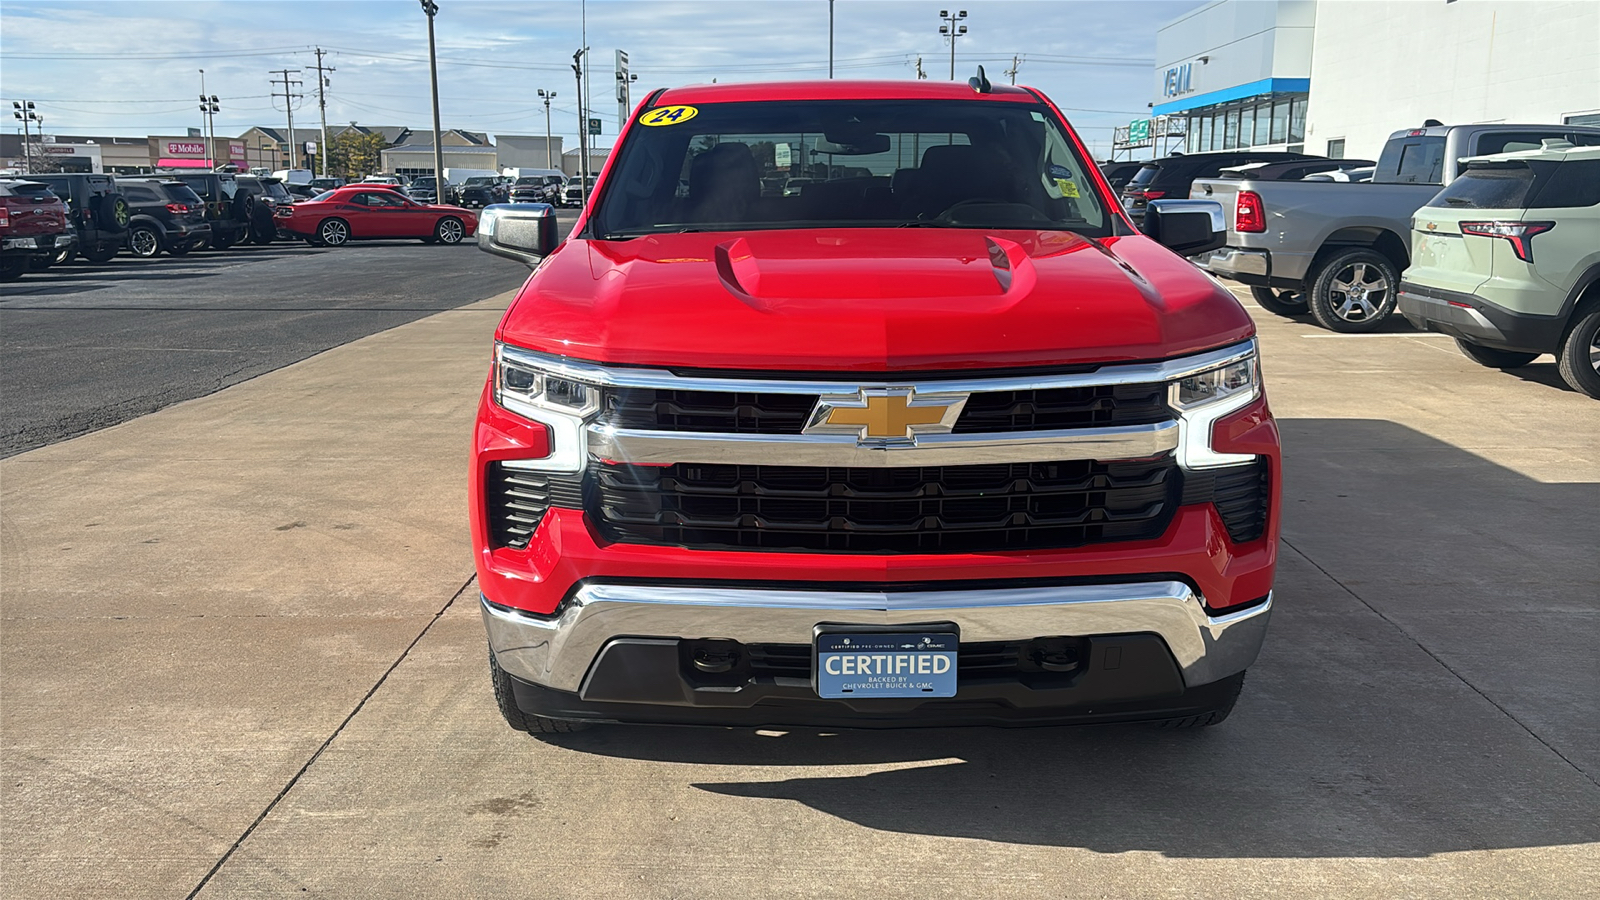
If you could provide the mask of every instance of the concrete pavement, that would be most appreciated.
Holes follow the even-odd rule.
[[[1578,897],[1600,881],[1600,640],[1600,407],[1556,386],[1547,360],[1515,375],[1481,369],[1432,336],[1338,337],[1260,312],[1265,372],[1287,445],[1285,544],[1273,630],[1233,718],[1217,729],[1173,735],[1136,727],[843,733],[609,727],[540,741],[506,730],[492,706],[464,526],[466,439],[501,298],[417,321],[154,415],[0,462],[0,683],[3,687],[0,882],[7,897],[439,897],[1060,896]]]

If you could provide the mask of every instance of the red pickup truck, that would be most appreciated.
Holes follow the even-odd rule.
[[[594,721],[864,727],[1155,720],[1182,727],[1219,723],[1231,709],[1267,629],[1279,526],[1280,442],[1260,381],[1253,324],[1238,301],[1183,257],[1222,245],[1223,210],[1212,201],[1156,201],[1136,231],[1058,108],[1037,90],[989,84],[981,73],[967,84],[841,82],[695,86],[654,92],[632,115],[569,238],[558,243],[553,209],[541,204],[490,205],[481,216],[480,248],[538,266],[500,322],[472,441],[471,525],[495,694],[507,722],[527,732],[564,732]]]

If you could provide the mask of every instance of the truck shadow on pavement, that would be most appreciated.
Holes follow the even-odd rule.
[[[1232,718],[1212,729],[1173,733],[1150,727],[848,731],[604,727],[549,740],[572,752],[723,768],[693,787],[729,798],[729,815],[782,816],[785,800],[877,830],[1117,852],[1154,851],[1177,858],[1420,857],[1458,851],[1580,844],[1600,840],[1600,789],[1591,742],[1599,716],[1592,646],[1597,642],[1592,510],[1600,507],[1600,484],[1542,483],[1389,421],[1281,419],[1286,448],[1285,534],[1272,630]],[[1468,615],[1502,616],[1508,590],[1531,615],[1515,634],[1516,659],[1501,666],[1508,634],[1491,627],[1434,628],[1428,619],[1446,602]],[[853,767],[792,777],[794,768]]]

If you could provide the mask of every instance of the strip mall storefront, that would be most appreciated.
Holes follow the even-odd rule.
[[[232,164],[244,169],[248,168],[245,143],[236,139],[216,139],[208,158],[206,139],[193,137],[169,137],[153,136],[149,138],[152,156],[158,169],[194,169],[207,170],[217,166]]]

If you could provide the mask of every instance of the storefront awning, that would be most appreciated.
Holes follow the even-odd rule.
[[[211,167],[205,159],[169,158],[158,159],[157,168],[195,168],[208,169]]]

